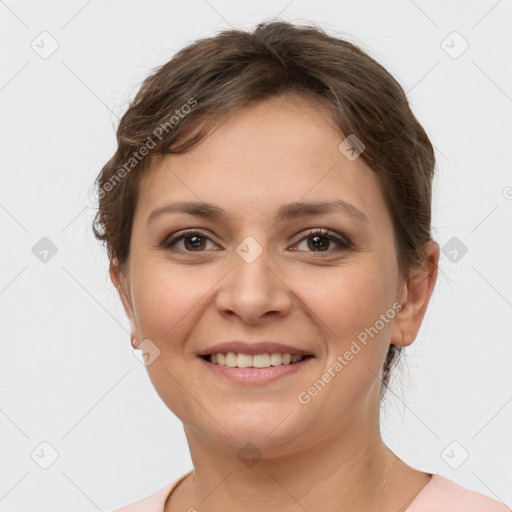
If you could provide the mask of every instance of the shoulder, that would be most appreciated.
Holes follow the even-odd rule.
[[[166,499],[174,489],[184,478],[190,474],[190,471],[179,478],[167,484],[152,494],[136,502],[111,511],[112,512],[163,512]]]
[[[436,473],[432,478],[428,485],[420,492],[405,512],[512,512],[506,505],[487,496],[478,492],[467,489],[449,479]]]

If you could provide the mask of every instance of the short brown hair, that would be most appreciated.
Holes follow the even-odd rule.
[[[226,30],[213,37],[198,40],[186,47],[147,77],[120,122],[117,132],[117,149],[96,178],[99,206],[93,225],[94,235],[106,244],[110,260],[115,261],[122,273],[128,259],[133,218],[142,174],[150,165],[152,155],[185,152],[200,142],[222,119],[252,103],[288,93],[297,93],[321,101],[329,110],[342,135],[356,135],[365,147],[361,157],[375,173],[393,222],[400,275],[407,283],[410,270],[421,266],[426,257],[424,244],[431,240],[431,195],[435,161],[433,148],[424,130],[412,112],[402,87],[383,67],[357,46],[343,39],[331,36],[315,25],[299,26],[283,21],[262,22],[252,31]],[[390,345],[383,367],[383,389],[387,386],[391,368],[401,352],[401,347]]]

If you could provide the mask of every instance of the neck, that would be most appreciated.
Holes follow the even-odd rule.
[[[272,457],[272,449],[265,450],[261,458],[252,466],[243,464],[236,455],[237,450],[214,448],[191,429],[185,428],[195,471],[177,488],[173,501],[172,510],[204,510],[210,512],[223,512],[227,510],[243,510],[247,512],[266,510],[321,510],[325,512],[373,511],[400,510],[404,504],[409,502],[427,481],[424,477],[421,483],[416,479],[416,491],[398,495],[395,488],[399,474],[398,484],[403,486],[403,477],[407,475],[406,468],[420,474],[409,468],[388,449],[381,439],[379,432],[354,432],[348,435],[327,436],[315,444],[300,451],[294,449],[292,454]]]

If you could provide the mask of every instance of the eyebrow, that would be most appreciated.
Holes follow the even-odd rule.
[[[338,209],[363,223],[369,223],[369,219],[367,215],[352,205],[342,200],[335,200],[333,201],[299,202],[295,202],[283,205],[277,210],[276,217],[276,222],[292,219],[298,217],[319,215],[329,213],[338,208]],[[183,212],[206,219],[214,218],[212,219],[226,220],[227,214],[223,209],[211,204],[202,202],[173,202],[154,209],[149,215],[147,219],[147,224],[161,214],[166,214]]]

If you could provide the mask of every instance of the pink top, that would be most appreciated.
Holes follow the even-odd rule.
[[[405,512],[512,512],[507,506],[480,493],[466,489],[453,481],[438,474],[434,474],[429,482],[420,492],[409,506]],[[193,471],[193,469],[176,480],[166,485],[153,494],[128,506],[112,511],[113,512],[164,512],[164,504],[178,484],[186,478]]]

